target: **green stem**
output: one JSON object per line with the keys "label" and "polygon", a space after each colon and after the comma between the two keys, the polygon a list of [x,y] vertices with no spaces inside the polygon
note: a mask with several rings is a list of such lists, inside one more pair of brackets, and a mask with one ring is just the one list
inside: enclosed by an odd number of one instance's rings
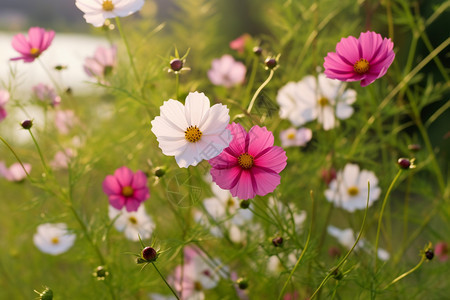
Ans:
{"label": "green stem", "polygon": [[176,100],[179,100],[179,73],[177,72],[175,73],[176,79]]}
{"label": "green stem", "polygon": [[25,173],[28,179],[31,181],[31,178],[29,173],[28,173],[21,160],[18,156],[14,150],[9,144],[9,143],[0,136],[0,139],[5,145],[12,153],[15,157],[17,161],[18,161]]}
{"label": "green stem", "polygon": [[27,130],[32,138],[33,141],[36,147],[40,157],[42,163],[47,174],[49,174],[49,169],[45,161],[44,157],[40,148],[31,130],[32,129],[27,129]]}
{"label": "green stem", "polygon": [[58,91],[58,93],[61,93],[62,90],[50,72],[43,63],[39,57],[38,59],[37,59],[39,63],[47,74],[48,76],[52,82],[54,86]]}
{"label": "green stem", "polygon": [[[245,102],[247,102],[247,100],[249,97],[254,84],[254,81],[256,76],[258,64],[258,57],[255,55],[253,59],[251,75],[250,76],[247,87],[245,93],[245,97],[244,95]],[[247,103],[245,103],[244,108],[247,104]]]}
{"label": "green stem", "polygon": [[162,279],[166,285],[171,291],[176,298],[178,300],[180,299],[178,295],[177,294],[166,280],[154,263],[153,261],[152,264],[159,275]]}
{"label": "green stem", "polygon": [[368,193],[366,203],[366,207],[362,223],[361,228],[358,235],[356,240],[352,247],[347,253],[337,266],[333,268],[323,280],[319,286],[315,291],[311,297],[309,297],[309,300],[312,300],[317,294],[329,279],[343,264],[347,259],[349,256],[353,251],[360,239],[364,230],[365,226],[368,209],[369,205],[370,193],[370,182],[368,182]]}
{"label": "green stem", "polygon": [[296,263],[290,273],[282,289],[279,294],[278,299],[278,300],[282,299],[284,293],[292,277],[304,255],[308,247],[314,222],[314,199],[312,191],[310,193],[312,201],[312,211],[311,224],[310,229],[308,233],[307,240],[303,249]]}
{"label": "green stem", "polygon": [[274,71],[272,68],[268,77],[261,85],[257,90],[254,95],[250,102],[249,106],[247,110],[247,113],[250,114],[257,97],[264,87],[269,83],[273,76],[274,72]]}
{"label": "green stem", "polygon": [[133,57],[131,53],[129,45],[125,35],[122,29],[122,28],[119,16],[118,18],[117,16],[115,19],[117,27],[119,31],[121,37],[124,42],[127,52],[130,62],[132,68],[136,79],[140,87],[140,78],[135,65]]}
{"label": "green stem", "polygon": [[381,209],[378,222],[375,246],[375,273],[377,269],[377,258],[378,253],[379,239],[382,221],[382,219],[387,200],[395,184],[402,173],[403,169],[399,169],[399,170],[389,187],[384,198]]}
{"label": "green stem", "polygon": [[389,288],[389,287],[405,277],[417,270],[422,264],[425,260],[426,259],[425,255],[422,255],[422,257],[419,263],[414,267],[410,270],[404,273],[396,278],[389,284],[383,289],[385,289]]}

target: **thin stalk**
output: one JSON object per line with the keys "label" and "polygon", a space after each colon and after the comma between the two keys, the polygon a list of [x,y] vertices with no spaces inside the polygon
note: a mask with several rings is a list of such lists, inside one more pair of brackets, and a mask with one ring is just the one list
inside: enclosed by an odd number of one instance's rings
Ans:
{"label": "thin stalk", "polygon": [[176,100],[179,100],[179,73],[177,72],[175,73],[176,79]]}
{"label": "thin stalk", "polygon": [[397,282],[415,271],[422,265],[426,258],[425,254],[424,256],[423,254],[422,257],[419,263],[414,267],[410,270],[404,273],[396,278],[383,289],[385,289],[389,288],[389,287]]}
{"label": "thin stalk", "polygon": [[176,298],[178,300],[180,299],[178,295],[173,289],[170,285],[166,280],[154,263],[155,262],[151,262],[155,269],[166,285],[170,290],[172,293]]}
{"label": "thin stalk", "polygon": [[318,293],[325,284],[334,273],[335,271],[339,270],[339,269],[347,259],[349,256],[353,251],[360,239],[364,230],[365,226],[368,209],[369,205],[370,193],[370,182],[368,182],[368,193],[366,203],[366,207],[360,231],[355,242],[352,247],[347,253],[337,266],[333,268],[323,280],[319,286],[312,295],[309,299],[312,300]]}
{"label": "thin stalk", "polygon": [[261,85],[257,90],[254,95],[250,102],[249,106],[247,110],[247,113],[250,114],[257,97],[264,87],[269,83],[273,76],[274,72],[274,71],[272,68],[268,77]]}
{"label": "thin stalk", "polygon": [[284,293],[292,277],[304,255],[308,247],[314,222],[314,218],[315,214],[314,212],[315,208],[314,203],[314,199],[312,191],[311,190],[310,194],[312,201],[312,213],[310,229],[308,233],[307,240],[303,249],[296,263],[290,273],[278,297],[278,300],[282,299]]}
{"label": "thin stalk", "polygon": [[387,191],[383,201],[380,213],[378,222],[376,238],[375,245],[375,269],[374,267],[376,273],[377,267],[377,257],[378,253],[379,239],[382,221],[382,219],[387,200],[395,184],[402,173],[403,169],[399,169],[399,170],[390,185]]}
{"label": "thin stalk", "polygon": [[39,57],[38,59],[37,59],[39,63],[47,74],[49,78],[52,82],[54,86],[58,91],[58,93],[61,93],[62,90],[50,72],[43,63]]}
{"label": "thin stalk", "polygon": [[9,143],[0,136],[0,139],[5,145],[12,153],[15,157],[17,161],[18,161],[25,173],[28,179],[31,181],[31,178],[29,173],[28,173],[21,160],[18,156],[14,150],[9,144]]}
{"label": "thin stalk", "polygon": [[44,157],[40,148],[31,130],[32,129],[27,129],[27,130],[32,138],[33,141],[36,147],[40,157],[42,163],[47,174],[49,174],[49,170],[44,158]]}
{"label": "thin stalk", "polygon": [[118,18],[117,16],[115,19],[117,27],[119,31],[121,37],[124,42],[127,52],[134,75],[140,87],[140,85],[141,81],[135,65],[133,57],[131,53],[129,45],[125,35],[122,29],[122,28],[119,16]]}
{"label": "thin stalk", "polygon": [[[249,98],[251,91],[253,87],[258,65],[258,57],[255,55],[253,58],[252,66],[252,70],[250,76],[244,96],[245,102]],[[247,104],[246,102],[245,105]]]}

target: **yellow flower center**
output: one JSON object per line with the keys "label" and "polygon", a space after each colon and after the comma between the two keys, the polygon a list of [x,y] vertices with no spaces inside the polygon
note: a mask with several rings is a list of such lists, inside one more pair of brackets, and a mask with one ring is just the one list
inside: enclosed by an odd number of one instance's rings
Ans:
{"label": "yellow flower center", "polygon": [[326,107],[325,106],[329,105],[329,101],[328,98],[324,97],[322,97],[318,100],[318,104],[322,107]]}
{"label": "yellow flower center", "polygon": [[350,187],[349,187],[347,191],[350,196],[355,196],[359,194],[359,191],[358,187],[354,186]]}
{"label": "yellow flower center", "polygon": [[368,72],[369,68],[369,62],[365,59],[361,58],[361,59],[357,61],[354,65],[354,71],[359,74],[364,74]]}
{"label": "yellow flower center", "polygon": [[126,197],[129,197],[133,195],[134,191],[132,187],[130,186],[126,186],[122,188],[122,195]]}
{"label": "yellow flower center", "polygon": [[197,281],[195,281],[194,284],[194,290],[199,291],[203,290],[203,287],[201,283]]}
{"label": "yellow flower center", "polygon": [[102,7],[104,11],[110,11],[114,10],[114,3],[113,5],[112,0],[104,0],[102,4]]}
{"label": "yellow flower center", "polygon": [[238,164],[244,169],[249,169],[253,166],[254,158],[250,155],[247,153],[243,153],[245,154],[241,154],[238,158]]}
{"label": "yellow flower center", "polygon": [[40,54],[40,50],[38,48],[34,48],[34,47],[30,49],[30,54],[34,57],[38,57]]}
{"label": "yellow flower center", "polygon": [[227,200],[227,207],[230,208],[235,207],[235,203],[234,199],[230,198]]}
{"label": "yellow flower center", "polygon": [[295,133],[290,133],[287,135],[287,139],[291,140],[295,139]]}
{"label": "yellow flower center", "polygon": [[51,239],[51,243],[55,245],[59,243],[59,238],[58,237],[54,237]]}
{"label": "yellow flower center", "polygon": [[132,217],[129,217],[129,222],[134,225],[135,225],[139,222],[137,220],[134,216],[130,216]]}
{"label": "yellow flower center", "polygon": [[188,141],[193,143],[198,141],[201,139],[202,133],[197,126],[190,126],[186,129],[185,134],[185,139]]}

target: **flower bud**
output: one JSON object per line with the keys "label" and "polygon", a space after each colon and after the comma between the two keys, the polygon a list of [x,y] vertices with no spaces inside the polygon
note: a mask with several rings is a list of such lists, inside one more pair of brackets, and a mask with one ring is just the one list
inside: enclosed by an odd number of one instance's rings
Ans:
{"label": "flower bud", "polygon": [[341,273],[337,268],[332,271],[333,278],[337,280],[341,280],[343,277],[342,271]]}
{"label": "flower bud", "polygon": [[236,282],[238,285],[239,289],[244,290],[248,288],[248,280],[245,278],[239,278],[239,280],[238,278]]}
{"label": "flower bud", "polygon": [[100,281],[105,279],[109,274],[109,273],[104,266],[98,266],[94,271],[93,275],[96,279]]}
{"label": "flower bud", "polygon": [[39,296],[39,298],[37,299],[44,300],[52,300],[53,298],[53,291],[47,287],[45,287],[44,291],[41,293],[35,290],[34,292],[36,292]]}
{"label": "flower bud", "polygon": [[256,45],[253,49],[253,53],[258,56],[261,56],[262,52],[262,48],[257,46]]}
{"label": "flower bud", "polygon": [[405,158],[399,158],[397,162],[400,168],[405,169],[405,170],[410,168],[411,164],[411,161],[409,159]]}
{"label": "flower bud", "polygon": [[154,170],[154,174],[156,177],[160,177],[159,178],[164,176],[165,174],[165,170],[161,167],[156,167]]}
{"label": "flower bud", "polygon": [[24,120],[21,124],[22,128],[27,130],[31,129],[31,128],[33,125],[33,121],[31,120]]}
{"label": "flower bud", "polygon": [[156,260],[158,256],[158,254],[156,250],[154,248],[150,247],[145,247],[141,252],[141,258],[147,262],[152,262]]}
{"label": "flower bud", "polygon": [[183,61],[179,59],[175,59],[177,58],[174,59],[170,61],[170,66],[172,70],[176,72],[180,71],[183,67]]}
{"label": "flower bud", "polygon": [[434,254],[433,249],[429,249],[425,251],[425,256],[428,260],[432,260],[434,256]]}
{"label": "flower bud", "polygon": [[250,204],[250,200],[242,200],[240,203],[240,207],[243,209],[245,209],[249,208]]}
{"label": "flower bud", "polygon": [[271,57],[267,57],[265,61],[266,68],[271,70],[275,68],[277,65],[278,64],[276,59]]}
{"label": "flower bud", "polygon": [[276,247],[278,247],[282,246],[283,242],[283,238],[281,237],[276,237],[272,240],[272,244]]}
{"label": "flower bud", "polygon": [[411,151],[416,152],[420,150],[421,150],[421,145],[417,144],[410,144],[409,146],[408,144],[408,149]]}

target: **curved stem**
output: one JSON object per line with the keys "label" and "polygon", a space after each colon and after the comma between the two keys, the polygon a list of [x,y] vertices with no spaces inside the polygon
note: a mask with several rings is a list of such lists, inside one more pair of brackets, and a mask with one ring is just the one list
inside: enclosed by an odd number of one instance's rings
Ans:
{"label": "curved stem", "polygon": [[252,69],[248,83],[244,96],[245,102],[247,102],[247,100],[249,97],[254,84],[255,76],[256,78],[256,73],[258,65],[258,57],[256,56],[253,58]]}
{"label": "curved stem", "polygon": [[5,145],[12,153],[15,157],[17,161],[18,161],[25,173],[28,179],[31,180],[30,174],[28,173],[21,160],[18,156],[14,150],[9,144],[9,143],[0,136],[0,139]]}
{"label": "curved stem", "polygon": [[47,174],[49,174],[49,170],[44,158],[44,157],[40,148],[31,130],[32,129],[27,129],[27,130],[32,138],[33,141],[36,147],[40,157],[42,163]]}
{"label": "curved stem", "polygon": [[301,254],[289,275],[278,297],[278,300],[280,300],[282,297],[286,288],[298,266],[304,255],[308,247],[314,222],[314,199],[312,191],[311,190],[310,194],[312,201],[312,213],[310,231],[309,229],[307,240]]}
{"label": "curved stem", "polygon": [[273,76],[274,72],[274,71],[272,68],[268,77],[261,85],[257,90],[254,95],[250,102],[249,106],[247,110],[247,113],[250,114],[257,97],[264,87],[269,83]]}
{"label": "curved stem", "polygon": [[422,257],[419,263],[414,267],[410,270],[404,273],[396,278],[383,289],[386,289],[400,280],[412,273],[420,267],[425,260],[426,259],[425,255],[422,255]]}
{"label": "curved stem", "polygon": [[115,19],[117,27],[119,31],[121,37],[124,42],[127,52],[130,62],[132,68],[136,79],[138,81],[139,87],[140,85],[140,79],[139,75],[135,66],[133,57],[131,53],[129,45],[125,35],[122,29],[122,28],[119,17],[116,17]]}
{"label": "curved stem", "polygon": [[176,298],[178,300],[180,299],[178,295],[177,294],[166,280],[154,263],[155,262],[151,262],[155,269],[166,285],[171,291]]}
{"label": "curved stem", "polygon": [[379,217],[377,231],[375,245],[375,272],[376,272],[377,267],[377,263],[379,239],[382,221],[382,219],[387,200],[393,188],[393,187],[400,176],[403,170],[404,169],[399,169],[399,170],[395,177],[391,183],[387,191],[383,201]]}

